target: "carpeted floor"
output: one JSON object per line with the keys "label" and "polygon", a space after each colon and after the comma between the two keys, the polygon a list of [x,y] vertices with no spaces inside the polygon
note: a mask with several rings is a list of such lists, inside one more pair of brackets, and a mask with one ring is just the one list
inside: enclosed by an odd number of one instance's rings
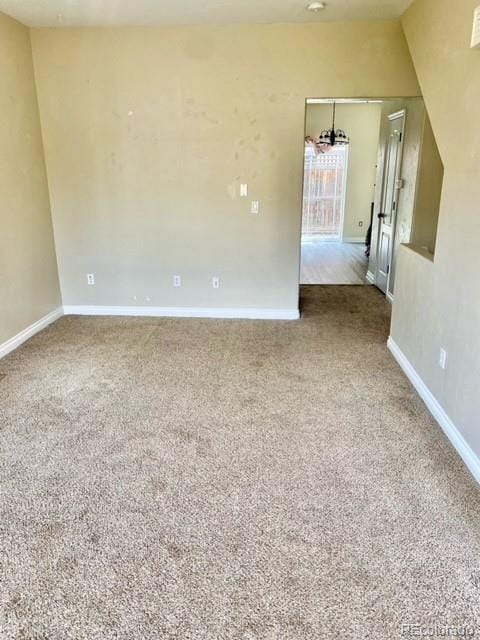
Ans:
{"label": "carpeted floor", "polygon": [[459,629],[471,624],[480,636],[480,491],[386,349],[390,308],[374,287],[303,287],[303,319],[297,322],[189,320],[65,317],[0,362],[0,492],[0,638],[26,640],[258,640],[379,639],[415,637],[415,624],[440,631],[445,623]]}

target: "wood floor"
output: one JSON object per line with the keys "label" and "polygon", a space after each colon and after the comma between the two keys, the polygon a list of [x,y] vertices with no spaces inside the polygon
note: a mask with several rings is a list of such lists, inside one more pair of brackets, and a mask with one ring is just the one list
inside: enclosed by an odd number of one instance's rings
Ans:
{"label": "wood floor", "polygon": [[367,284],[366,277],[368,266],[368,260],[365,255],[365,248],[363,243],[323,242],[310,237],[302,238],[301,257],[301,284],[326,284],[339,285],[343,284],[358,285]]}

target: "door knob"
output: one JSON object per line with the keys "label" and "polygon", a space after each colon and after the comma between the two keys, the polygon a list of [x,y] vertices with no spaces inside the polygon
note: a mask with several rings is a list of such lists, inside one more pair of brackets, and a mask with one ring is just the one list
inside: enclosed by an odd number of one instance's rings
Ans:
{"label": "door knob", "polygon": [[379,213],[378,216],[379,219],[382,219],[387,217],[387,214],[383,213]]}

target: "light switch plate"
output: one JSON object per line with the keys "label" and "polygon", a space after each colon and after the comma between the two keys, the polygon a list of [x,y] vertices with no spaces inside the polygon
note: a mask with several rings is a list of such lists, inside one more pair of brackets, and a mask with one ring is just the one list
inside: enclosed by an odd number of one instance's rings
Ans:
{"label": "light switch plate", "polygon": [[442,369],[446,369],[447,365],[447,354],[446,350],[442,348],[441,350],[440,348],[439,365]]}

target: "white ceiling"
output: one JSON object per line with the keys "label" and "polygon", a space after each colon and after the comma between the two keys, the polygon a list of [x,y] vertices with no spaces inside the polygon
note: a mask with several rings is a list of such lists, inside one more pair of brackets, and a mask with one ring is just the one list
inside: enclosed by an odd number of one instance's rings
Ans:
{"label": "white ceiling", "polygon": [[318,13],[306,12],[306,6],[310,0],[0,0],[0,10],[29,26],[106,26],[219,23],[267,23],[386,19],[400,17],[413,0],[325,0],[326,8]]}

